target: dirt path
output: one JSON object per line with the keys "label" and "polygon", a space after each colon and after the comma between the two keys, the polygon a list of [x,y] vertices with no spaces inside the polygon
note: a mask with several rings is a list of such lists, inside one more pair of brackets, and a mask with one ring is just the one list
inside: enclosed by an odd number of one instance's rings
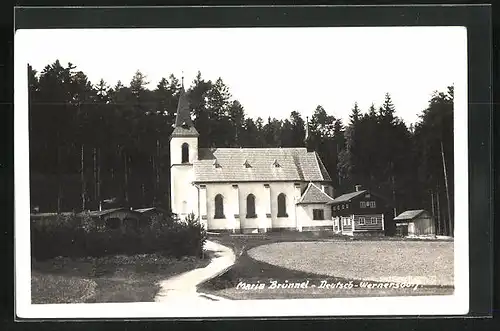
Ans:
{"label": "dirt path", "polygon": [[205,250],[215,252],[214,257],[208,266],[192,270],[162,281],[160,283],[161,288],[155,298],[155,302],[168,303],[178,303],[182,301],[213,300],[224,300],[221,298],[197,292],[197,285],[221,274],[234,264],[236,258],[232,249],[212,241],[206,241],[204,248]]}

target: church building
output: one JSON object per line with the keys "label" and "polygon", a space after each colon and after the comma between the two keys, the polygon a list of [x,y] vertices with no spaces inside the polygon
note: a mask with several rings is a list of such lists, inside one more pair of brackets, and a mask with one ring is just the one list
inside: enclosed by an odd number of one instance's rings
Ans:
{"label": "church building", "polygon": [[182,219],[191,213],[198,217],[207,230],[215,232],[254,233],[285,229],[303,231],[325,229],[333,231],[332,211],[330,204],[333,200],[334,193],[330,177],[317,153],[304,147],[288,148],[199,148],[199,134],[191,119],[189,102],[186,93],[182,87],[176,115],[175,127],[170,139],[171,189],[171,210]]}

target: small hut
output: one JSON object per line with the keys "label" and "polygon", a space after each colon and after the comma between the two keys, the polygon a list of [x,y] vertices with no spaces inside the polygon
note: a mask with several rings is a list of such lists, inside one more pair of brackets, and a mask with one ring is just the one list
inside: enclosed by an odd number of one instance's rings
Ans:
{"label": "small hut", "polygon": [[141,218],[141,214],[137,212],[130,209],[124,208],[114,208],[111,209],[92,211],[83,212],[79,214],[80,216],[87,215],[94,220],[99,224],[103,224],[110,229],[115,229],[122,228],[125,226],[137,227]]}
{"label": "small hut", "polygon": [[395,217],[394,220],[396,223],[397,234],[404,236],[411,235],[417,236],[428,235],[435,235],[435,225],[434,218],[427,211],[423,210],[408,210]]}

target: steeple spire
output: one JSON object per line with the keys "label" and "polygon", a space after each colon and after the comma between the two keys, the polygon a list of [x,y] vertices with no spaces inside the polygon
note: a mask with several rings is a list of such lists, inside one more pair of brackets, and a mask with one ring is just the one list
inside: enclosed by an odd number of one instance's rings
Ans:
{"label": "steeple spire", "polygon": [[307,116],[306,118],[306,122],[305,133],[304,144],[308,151],[311,149],[310,143],[309,130],[309,121]]}
{"label": "steeple spire", "polygon": [[178,136],[194,136],[196,137],[200,135],[195,128],[191,118],[191,111],[189,102],[187,94],[184,88],[183,82],[182,81],[177,109],[176,117],[175,122],[175,127],[171,137]]}
{"label": "steeple spire", "polygon": [[182,71],[181,84],[183,90],[184,88],[184,71]]}

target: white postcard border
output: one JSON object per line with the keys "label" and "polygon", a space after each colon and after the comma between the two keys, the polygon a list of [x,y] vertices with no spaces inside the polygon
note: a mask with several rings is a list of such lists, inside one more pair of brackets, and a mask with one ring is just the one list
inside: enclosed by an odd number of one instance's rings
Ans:
{"label": "white postcard border", "polygon": [[401,315],[405,316],[426,315],[462,315],[469,312],[469,253],[468,232],[469,220],[468,177],[467,68],[467,31],[465,27],[449,27],[463,36],[463,51],[459,55],[464,66],[457,68],[460,73],[455,84],[454,128],[455,204],[454,274],[455,288],[453,295],[441,296],[348,298],[316,299],[216,301],[198,304],[178,302],[173,305],[158,303],[111,303],[79,304],[31,304],[30,210],[29,162],[28,91],[27,53],[37,51],[30,49],[30,30],[18,30],[15,35],[14,54],[15,59],[14,64],[14,136],[15,224],[15,309],[17,317],[42,319],[49,318],[165,318],[250,317],[299,316],[386,316]]}

